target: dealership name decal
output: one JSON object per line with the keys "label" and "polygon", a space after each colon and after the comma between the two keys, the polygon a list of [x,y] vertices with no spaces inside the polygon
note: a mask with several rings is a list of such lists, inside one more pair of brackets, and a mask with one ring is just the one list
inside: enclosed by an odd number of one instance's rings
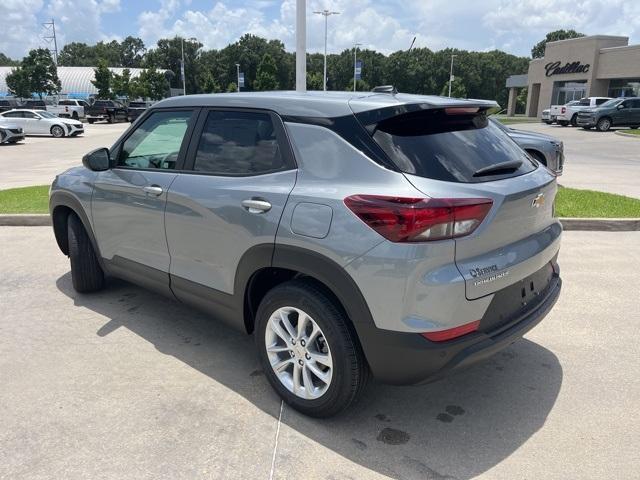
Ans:
{"label": "dealership name decal", "polygon": [[567,63],[562,67],[560,61],[555,62],[551,62],[545,65],[546,75],[548,77],[555,75],[564,74],[581,73],[585,73],[589,72],[590,64],[582,64],[578,61]]}

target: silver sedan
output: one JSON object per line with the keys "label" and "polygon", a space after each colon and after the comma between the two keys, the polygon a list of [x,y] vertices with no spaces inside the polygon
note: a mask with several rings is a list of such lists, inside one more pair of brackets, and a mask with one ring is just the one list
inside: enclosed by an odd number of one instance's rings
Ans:
{"label": "silver sedan", "polygon": [[80,121],[64,118],[60,118],[47,111],[42,110],[20,109],[15,109],[0,114],[0,125],[9,124],[16,125],[22,128],[25,135],[51,135],[57,138],[68,136],[75,136],[84,133],[84,129],[83,125]]}

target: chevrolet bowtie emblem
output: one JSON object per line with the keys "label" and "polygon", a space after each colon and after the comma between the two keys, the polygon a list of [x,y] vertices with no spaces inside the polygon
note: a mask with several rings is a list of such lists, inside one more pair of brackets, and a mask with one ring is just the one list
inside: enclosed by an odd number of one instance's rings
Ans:
{"label": "chevrolet bowtie emblem", "polygon": [[544,205],[545,201],[545,197],[543,193],[540,193],[532,200],[531,205],[532,208],[538,208]]}

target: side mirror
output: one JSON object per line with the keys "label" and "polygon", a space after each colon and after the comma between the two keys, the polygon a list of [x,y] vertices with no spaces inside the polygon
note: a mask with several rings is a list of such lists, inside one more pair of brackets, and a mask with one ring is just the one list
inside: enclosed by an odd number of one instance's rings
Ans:
{"label": "side mirror", "polygon": [[625,107],[625,105],[623,104],[619,104],[617,107],[618,110],[624,109]]}
{"label": "side mirror", "polygon": [[83,156],[82,162],[85,167],[93,171],[104,171],[109,169],[110,165],[110,154],[108,148],[99,148],[90,152]]}

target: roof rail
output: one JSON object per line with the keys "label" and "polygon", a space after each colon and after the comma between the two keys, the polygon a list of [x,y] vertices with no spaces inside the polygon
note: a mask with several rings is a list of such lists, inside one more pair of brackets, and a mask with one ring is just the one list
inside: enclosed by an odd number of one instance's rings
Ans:
{"label": "roof rail", "polygon": [[375,87],[370,91],[377,93],[386,93],[394,95],[398,93],[397,89],[392,85],[385,85],[381,86],[377,86]]}

